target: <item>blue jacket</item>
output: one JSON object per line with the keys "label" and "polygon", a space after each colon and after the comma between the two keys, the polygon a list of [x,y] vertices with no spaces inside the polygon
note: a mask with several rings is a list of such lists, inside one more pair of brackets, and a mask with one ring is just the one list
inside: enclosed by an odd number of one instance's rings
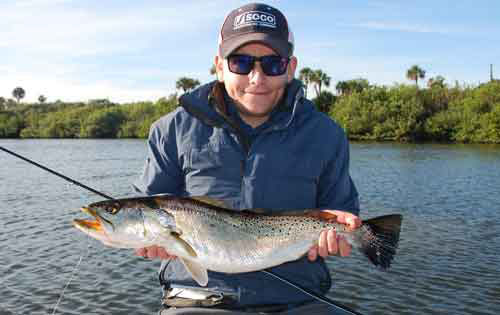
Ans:
{"label": "blue jacket", "polygon": [[[343,130],[327,116],[317,111],[312,103],[303,96],[303,89],[300,81],[294,80],[287,87],[284,97],[267,122],[254,129],[240,119],[221,83],[212,82],[180,97],[181,106],[152,124],[148,141],[149,153],[142,176],[134,185],[147,195],[166,193],[181,196],[208,196],[223,200],[237,210],[256,208],[271,209],[276,212],[293,209],[308,209],[315,208],[343,210],[358,214],[359,210],[358,194],[349,174],[349,145]],[[289,286],[262,273],[226,274],[209,271],[208,288],[237,292],[240,296],[240,305],[298,303],[310,300],[308,296]],[[331,286],[330,274],[322,258],[312,262],[304,258],[272,268],[274,272],[317,293],[325,294]],[[189,276],[179,261],[173,259],[167,266],[164,274],[171,285],[198,286]]]}

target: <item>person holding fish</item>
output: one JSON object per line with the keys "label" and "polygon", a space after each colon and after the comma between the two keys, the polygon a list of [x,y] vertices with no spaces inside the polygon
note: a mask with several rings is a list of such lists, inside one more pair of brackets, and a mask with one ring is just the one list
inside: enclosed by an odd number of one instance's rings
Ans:
{"label": "person holding fish", "polygon": [[[294,37],[285,17],[278,9],[265,4],[251,3],[231,11],[225,19],[219,35],[218,52],[214,60],[217,76],[216,80],[180,97],[180,107],[153,123],[147,144],[149,152],[142,175],[135,185],[138,190],[147,195],[166,194],[174,196],[204,196],[223,201],[226,206],[235,211],[257,209],[263,213],[286,215],[288,210],[311,209],[322,209],[308,214],[338,223],[353,231],[360,227],[358,193],[349,174],[349,146],[347,138],[341,127],[325,115],[317,111],[313,103],[304,97],[303,84],[293,77],[299,62],[294,54]],[[329,313],[328,306],[317,302],[296,289],[261,272],[227,273],[208,271],[208,281],[204,288],[191,278],[189,268],[167,250],[156,245],[135,250],[137,255],[151,259],[158,258],[164,261],[159,278],[164,289],[164,308],[160,314],[241,314],[275,312],[298,314],[309,312],[320,314]],[[330,274],[324,260],[328,255],[349,256],[352,246],[333,229],[322,230],[305,255],[298,259],[270,268],[273,272],[318,294],[326,294],[331,286]]]}

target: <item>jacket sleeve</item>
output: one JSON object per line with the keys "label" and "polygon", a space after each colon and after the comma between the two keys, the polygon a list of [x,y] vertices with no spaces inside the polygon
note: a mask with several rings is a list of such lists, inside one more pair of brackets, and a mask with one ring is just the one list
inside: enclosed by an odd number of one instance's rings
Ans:
{"label": "jacket sleeve", "polygon": [[142,174],[138,180],[133,185],[136,190],[147,195],[162,194],[181,195],[183,190],[184,182],[183,173],[179,162],[174,119],[162,119],[152,125],[147,143],[148,149],[148,153],[143,170]]}
{"label": "jacket sleeve", "polygon": [[339,127],[341,132],[334,135],[338,140],[336,153],[333,158],[326,165],[319,179],[318,190],[318,206],[323,209],[340,210],[350,212],[356,215],[359,215],[359,202],[358,193],[349,173],[349,144],[346,135]]}

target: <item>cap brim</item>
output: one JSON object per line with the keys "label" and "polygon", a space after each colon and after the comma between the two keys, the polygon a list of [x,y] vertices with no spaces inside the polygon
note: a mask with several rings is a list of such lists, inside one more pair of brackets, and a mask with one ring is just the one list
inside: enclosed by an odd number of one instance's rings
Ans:
{"label": "cap brim", "polygon": [[291,44],[281,39],[276,39],[276,38],[265,33],[250,33],[237,36],[233,38],[228,39],[224,40],[220,46],[220,54],[224,59],[236,50],[243,45],[256,42],[261,43],[269,47],[275,51],[279,55],[283,57],[289,57],[291,49]]}

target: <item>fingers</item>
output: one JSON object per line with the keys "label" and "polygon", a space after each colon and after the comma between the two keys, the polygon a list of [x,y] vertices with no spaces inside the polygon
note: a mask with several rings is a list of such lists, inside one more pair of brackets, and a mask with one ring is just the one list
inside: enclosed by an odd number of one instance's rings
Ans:
{"label": "fingers", "polygon": [[158,257],[161,259],[172,259],[176,257],[174,255],[170,255],[163,247],[158,247],[157,250]]}
{"label": "fingers", "polygon": [[322,257],[324,258],[328,256],[328,242],[327,231],[322,231],[320,234],[318,241],[318,254]]}
{"label": "fingers", "polygon": [[331,222],[335,222],[347,225],[350,231],[360,227],[362,223],[361,219],[357,216],[349,212],[342,211],[338,210],[323,210],[318,212],[317,216],[322,219]]}
{"label": "fingers", "polygon": [[171,259],[176,257],[174,256],[169,254],[163,247],[159,247],[159,246],[154,245],[149,247],[136,249],[135,254],[144,258],[151,259],[159,258],[160,259]]}
{"label": "fingers", "polygon": [[138,248],[140,249],[135,249],[134,251],[137,256],[146,257],[147,253],[147,250],[144,248]]}
{"label": "fingers", "polygon": [[338,245],[340,256],[345,257],[350,255],[352,247],[351,246],[342,236],[338,241]]}
{"label": "fingers", "polygon": [[318,253],[318,245],[315,245],[309,250],[308,255],[308,259],[311,261],[315,261],[317,259]]}
{"label": "fingers", "polygon": [[156,246],[152,246],[147,248],[146,249],[147,253],[146,257],[149,258],[154,258],[158,257],[158,247]]}
{"label": "fingers", "polygon": [[345,219],[345,224],[347,225],[353,230],[360,227],[362,223],[360,218],[352,214],[348,215],[347,215]]}
{"label": "fingers", "polygon": [[337,237],[336,233],[333,229],[329,229],[326,234],[327,234],[327,238],[328,252],[332,255],[336,255],[338,252],[338,248]]}
{"label": "fingers", "polygon": [[315,261],[319,255],[324,258],[330,255],[338,255],[344,257],[351,255],[352,247],[343,236],[337,234],[333,229],[321,231],[318,241],[317,245],[315,245],[309,250],[308,255],[308,259],[311,261]]}

